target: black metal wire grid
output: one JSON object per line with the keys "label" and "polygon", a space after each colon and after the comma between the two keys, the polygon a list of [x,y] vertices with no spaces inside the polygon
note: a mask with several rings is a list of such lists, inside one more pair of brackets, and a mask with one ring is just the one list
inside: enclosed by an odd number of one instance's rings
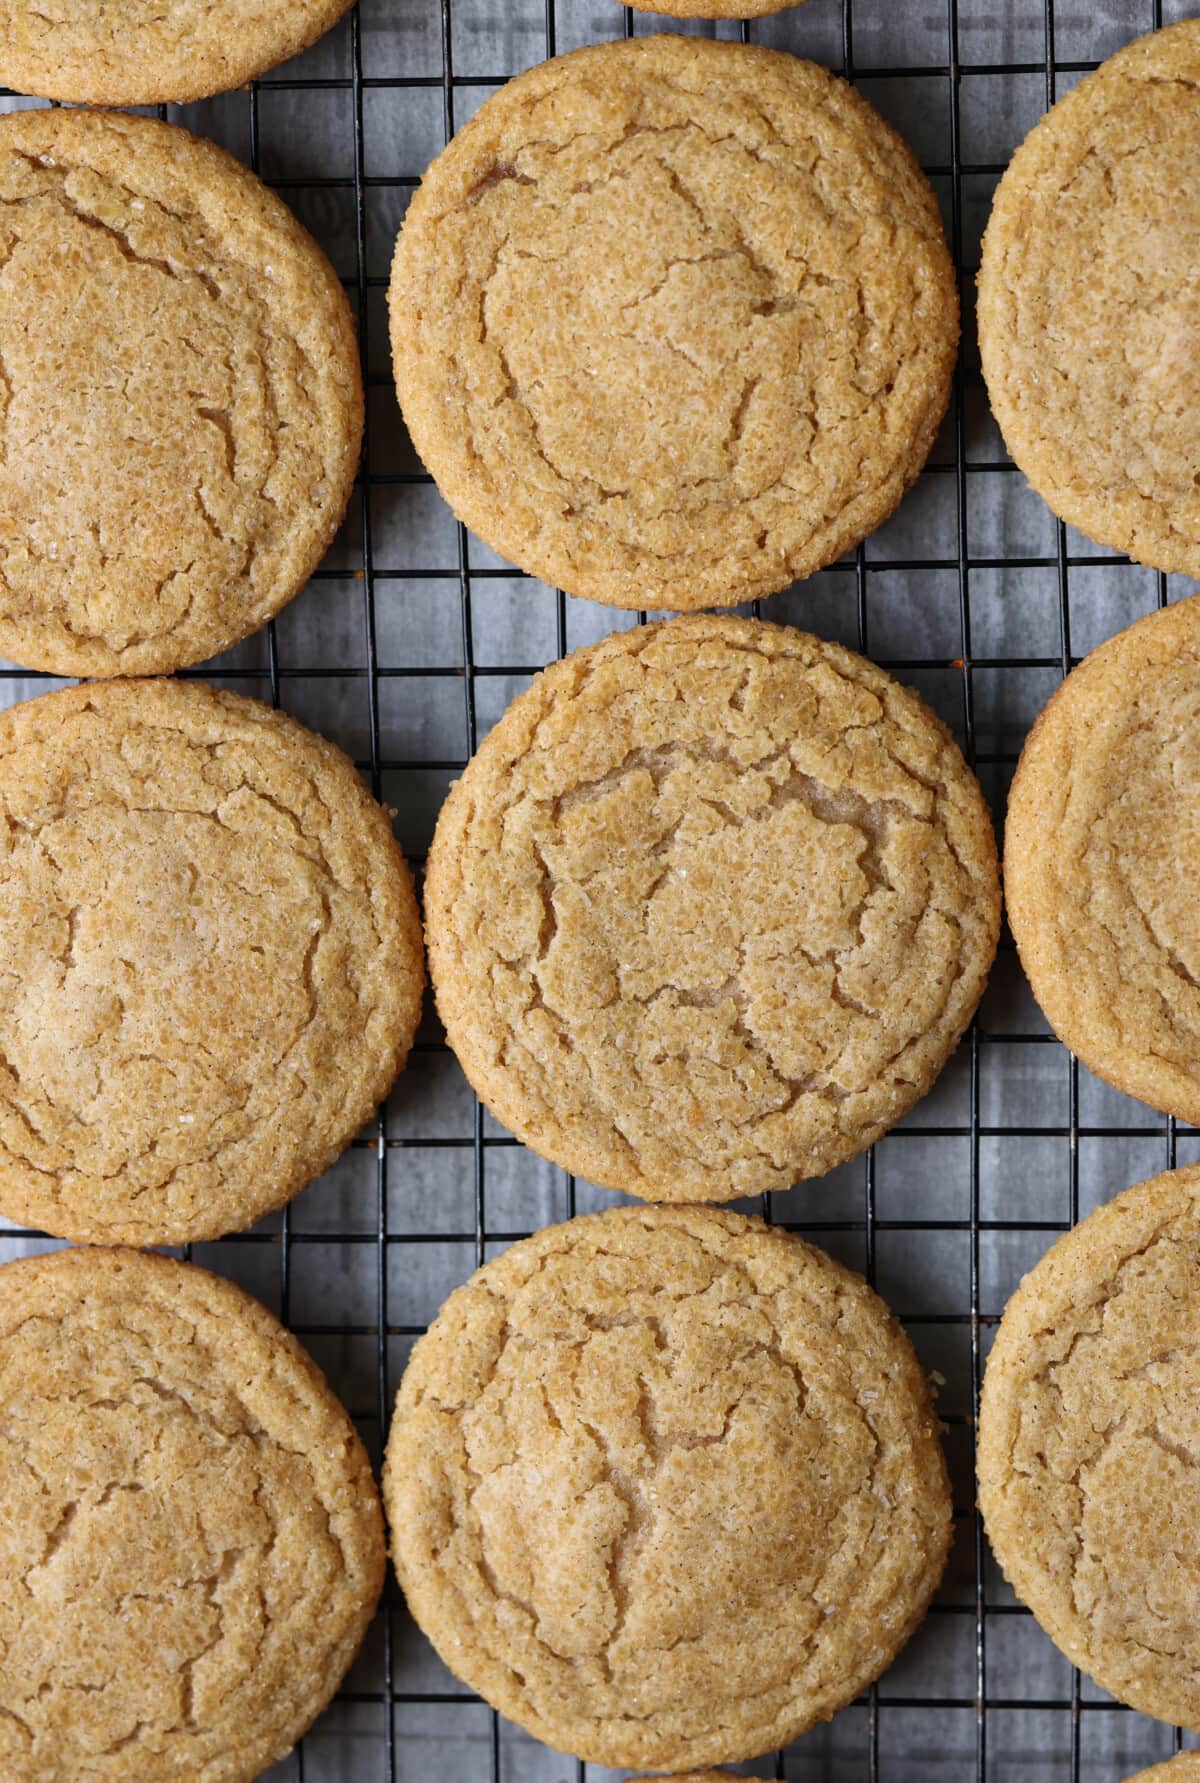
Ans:
{"label": "black metal wire grid", "polygon": [[[388,803],[418,868],[439,795],[505,702],[548,659],[622,621],[516,577],[439,512],[430,483],[399,437],[386,360],[386,245],[424,162],[486,92],[529,63],[580,41],[663,26],[602,0],[530,0],[517,28],[462,0],[359,1],[324,60],[311,54],[235,98],[182,114],[198,129],[227,139],[292,202],[336,258],[357,313],[370,403],[362,475],[342,541],[303,597],[256,642],[197,672],[260,693],[341,740]],[[763,1199],[758,1209],[849,1258],[886,1292],[928,1363],[948,1376],[941,1400],[957,1494],[958,1541],[947,1584],[908,1654],[850,1711],[773,1761],[777,1777],[812,1779],[1114,1779],[1179,1747],[1182,1738],[1118,1707],[1059,1660],[993,1570],[973,1503],[971,1436],[989,1335],[1016,1277],[1087,1207],[1140,1176],[1193,1155],[1190,1132],[1100,1088],[1051,1037],[1025,994],[1007,941],[993,991],[938,1090],[894,1134],[824,1186]],[[1081,652],[1147,607],[1188,591],[1094,548],[1030,503],[988,420],[968,325],[950,415],[933,458],[899,522],[768,612],[840,636],[923,690],[955,728],[999,810],[1026,723]],[[247,1282],[319,1356],[378,1458],[403,1357],[443,1293],[492,1253],[547,1220],[612,1201],[532,1160],[466,1093],[431,1018],[397,1091],[339,1168],[262,1229],[196,1251],[197,1259]],[[983,15],[966,0],[941,0],[934,16],[913,0],[890,22],[884,0],[813,0],[810,8],[731,33],[809,52],[855,81],[914,139],[942,201],[969,319],[978,228],[1012,141],[1066,85],[1132,34],[1163,23],[1163,4],[1056,20],[1055,0],[1013,0],[987,17],[1008,51],[1040,42],[1041,53],[971,59]],[[430,1662],[392,1584],[365,1653],[331,1710],[273,1777],[362,1783],[431,1778],[506,1783],[604,1775],[525,1742]],[[335,168],[293,167],[289,140],[331,102],[345,129]],[[439,108],[439,140],[397,166],[380,119]],[[537,650],[506,651],[519,607],[536,603],[542,622]],[[39,692],[43,678],[0,668],[2,703]],[[507,65],[478,68],[479,41],[507,44]],[[6,1251],[44,1247],[44,1235],[12,1232]],[[456,748],[446,747],[448,700],[460,706]],[[407,33],[419,44],[402,73],[394,47]],[[512,1183],[534,1170],[538,1186],[524,1198]]]}

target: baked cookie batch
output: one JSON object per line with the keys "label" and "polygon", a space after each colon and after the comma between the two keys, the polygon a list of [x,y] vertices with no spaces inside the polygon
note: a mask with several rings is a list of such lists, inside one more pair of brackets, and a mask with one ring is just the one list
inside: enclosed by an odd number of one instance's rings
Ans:
{"label": "baked cookie batch", "polygon": [[[406,1061],[429,968],[449,1042],[482,1102],[525,1144],[570,1172],[643,1202],[544,1229],[492,1259],[447,1300],[404,1371],[382,1472],[393,1559],[412,1614],[457,1677],[537,1738],[588,1762],[712,1782],[834,1715],[886,1668],[928,1608],[951,1545],[952,1509],[936,1414],[915,1352],[862,1279],[786,1230],[711,1205],[816,1178],[873,1144],[928,1091],[976,1011],[998,943],[1002,892],[992,825],[977,781],[949,733],[916,696],[861,656],[791,628],[704,611],[770,595],[839,558],[889,516],[923,466],[948,403],[959,335],[956,280],[932,192],[904,143],[851,87],[806,61],[747,45],[661,36],[600,44],[537,66],[490,97],[427,172],[399,236],[389,297],[396,384],[413,441],[454,512],[500,555],[577,596],[682,616],[618,633],[547,668],[493,728],[443,805],[427,869],[424,925],[386,813],[336,748],[260,703],[168,676],[248,637],[302,588],[341,523],[359,460],[363,387],[342,285],[285,206],[233,160],[179,128],[115,112],[29,109],[0,119],[0,648],[18,664],[91,680],[0,715],[0,1212],[78,1246],[0,1268],[0,1777],[238,1782],[281,1758],[338,1688],[374,1612],[385,1574],[382,1500],[351,1422],[300,1345],[249,1295],[196,1267],[131,1248],[219,1237],[284,1204],[344,1150]],[[1130,44],[1046,114],[1002,178],[983,249],[978,332],[989,395],[1013,457],[1061,519],[1159,569],[1200,574],[1200,20]],[[988,1366],[977,1431],[980,1507],[1003,1571],[1066,1656],[1124,1703],[1199,1732],[1200,1168],[1135,1186],[1058,1240],[1009,1302]],[[1012,787],[1005,840],[1006,909],[1033,990],[1057,1034],[1105,1081],[1173,1116],[1200,1123],[1200,607],[1188,600],[1140,620],[1074,669],[1032,729]],[[114,106],[188,99],[232,87],[306,46],[341,14],[346,0],[178,7],[0,0],[0,81],[44,97]],[[677,0],[678,16],[771,12]],[[1192,1775],[1188,1753],[1144,1777]]]}

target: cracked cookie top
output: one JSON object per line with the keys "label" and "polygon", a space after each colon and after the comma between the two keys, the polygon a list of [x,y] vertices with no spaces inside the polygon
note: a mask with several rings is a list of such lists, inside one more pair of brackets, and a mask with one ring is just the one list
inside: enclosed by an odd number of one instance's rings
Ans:
{"label": "cracked cookie top", "polygon": [[383,1484],[394,1560],[412,1612],[453,1671],[509,1717],[552,1746],[601,1765],[682,1769],[744,1758],[782,1746],[845,1704],[886,1666],[921,1618],[942,1571],[952,1529],[945,1469],[925,1383],[909,1342],[861,1278],[783,1230],[712,1208],[625,1208],[555,1226],[515,1245],[450,1296],[405,1370],[388,1445]]}
{"label": "cracked cookie top", "polygon": [[342,519],[357,465],[362,407],[356,340],[345,295],[325,257],[280,201],[228,155],[177,127],[134,116],[28,109],[0,119],[0,652],[21,664],[73,677],[163,673],[213,655],[255,631],[297,593],[319,562]]}
{"label": "cracked cookie top", "polygon": [[197,100],[238,87],[311,45],[343,15],[351,0],[118,0],[0,0],[0,84],[46,98],[106,106],[132,106]]}
{"label": "cracked cookie top", "polygon": [[1127,1783],[1196,1783],[1200,1778],[1200,1752],[1190,1750],[1180,1753],[1172,1759],[1138,1773]]}
{"label": "cracked cookie top", "polygon": [[1194,870],[1200,839],[1200,602],[1186,600],[1147,616],[1100,647],[1070,674],[1042,712],[1027,739],[1010,794],[1005,834],[1005,886],[1009,921],[1035,996],[1056,1033],[1096,1075],[1128,1094],[1190,1122],[1200,1122],[1200,918]]}
{"label": "cracked cookie top", "polygon": [[1200,1434],[1200,1168],[1162,1174],[1121,1194],[1061,1238],[1024,1280],[1006,1309],[987,1368],[981,1406],[978,1459],[979,1499],[993,1551],[1014,1589],[1066,1656],[1111,1694],[1145,1714],[1200,1731],[1200,1561],[1200,1502],[1196,1490]]}
{"label": "cracked cookie top", "polygon": [[537,66],[491,96],[428,171],[406,217],[396,251],[390,297],[396,386],[415,446],[457,514],[495,550],[554,585],[619,607],[691,609],[765,596],[835,560],[889,515],[924,463],[945,407],[957,344],[957,290],[934,197],[905,145],[855,91],[814,64],[757,47],[671,36],[604,43]]}
{"label": "cracked cookie top", "polygon": [[293,1195],[340,1153],[391,1085],[417,1025],[423,980],[420,925],[410,879],[384,813],[339,750],[272,709],[195,682],[103,682],[44,696],[0,715],[0,1207],[10,1218],[82,1241],[177,1244],[243,1228]]}
{"label": "cracked cookie top", "polygon": [[380,1593],[385,1563],[382,1515],[368,1460],[349,1419],[302,1347],[250,1295],[203,1270],[154,1255],[90,1249],[32,1257],[0,1267],[0,1772],[11,1783],[151,1783],[170,1776],[196,1783],[247,1783],[286,1753],[328,1701],[356,1653]]}
{"label": "cracked cookie top", "polygon": [[980,351],[990,400],[1012,457],[1054,512],[1092,538],[1162,570],[1200,576],[1200,195],[1194,171],[1200,162],[1200,19],[1189,19],[1138,40],[1107,61],[1054,106],[1019,148],[999,186],[983,244],[978,307]]}
{"label": "cracked cookie top", "polygon": [[977,1005],[995,949],[1000,892],[991,824],[978,785],[946,729],[914,695],[861,657],[797,631],[733,618],[691,617],[622,632],[547,669],[493,729],[443,807],[428,865],[426,911],[432,973],[449,1040],[481,1098],[527,1145],[588,1180],[654,1200],[726,1200],[818,1175],[861,1151],[912,1106],[942,1067]]}

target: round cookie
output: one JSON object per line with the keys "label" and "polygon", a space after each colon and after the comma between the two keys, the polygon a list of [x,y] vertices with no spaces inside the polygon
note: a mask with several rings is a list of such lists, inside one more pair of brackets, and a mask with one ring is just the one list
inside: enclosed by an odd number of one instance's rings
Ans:
{"label": "round cookie", "polygon": [[382,1516],[369,1462],[348,1417],[301,1346],[249,1294],[203,1270],[158,1256],[92,1249],[32,1257],[0,1267],[0,1642],[0,1773],[8,1780],[87,1778],[90,1783],[156,1783],[169,1776],[205,1783],[246,1783],[284,1756],[332,1696],[359,1646],[380,1594],[385,1566]]}
{"label": "round cookie", "polygon": [[237,87],[310,46],[344,14],[352,0],[168,0],[31,0],[0,0],[0,84],[45,98],[106,106],[127,106],[194,101]]}
{"label": "round cookie", "polygon": [[454,510],[493,550],[568,592],[626,608],[693,609],[769,595],[841,556],[890,514],[923,465],[946,406],[958,340],[958,295],[935,198],[907,148],[867,102],[824,69],[773,50],[676,36],[658,36],[593,45],[534,68],[492,95],[428,170],[400,231],[389,292],[397,389],[414,445]]}
{"label": "round cookie", "polygon": [[1162,570],[1200,576],[1200,235],[1200,193],[1194,173],[1200,154],[1200,19],[1190,19],[1135,41],[1109,60],[1054,106],[1028,136],[1001,179],[983,244],[978,303],[979,342],[989,397],[1011,456],[1055,513],[1091,538]]}
{"label": "round cookie", "polygon": [[383,1476],[393,1558],[412,1613],[450,1668],[504,1714],[553,1747],[600,1765],[681,1769],[738,1760],[780,1747],[834,1713],[883,1670],[919,1622],[942,1572],[952,1529],[947,1477],[925,1382],[908,1340],[863,1280],[782,1229],[709,1208],[623,1208],[546,1229],[507,1250],[452,1295],[413,1352],[397,1400]]}
{"label": "round cookie", "polygon": [[1068,1659],[1119,1700],[1160,1719],[1200,1730],[1200,1679],[1194,1659],[1200,1629],[1198,1587],[1200,1428],[1200,1167],[1160,1175],[1123,1193],[1060,1239],[1024,1280],[1005,1311],[988,1364],[981,1405],[978,1456],[979,1500],[995,1555],[1017,1594]]}
{"label": "round cookie", "polygon": [[177,127],[135,116],[41,109],[0,118],[0,653],[25,666],[81,677],[163,673],[219,653],[257,629],[299,591],[319,562],[341,522],[356,471],[363,422],[356,337],[344,291],[324,255],[279,199],[231,157]]}
{"label": "round cookie", "polygon": [[1193,868],[1200,837],[1200,603],[1188,600],[1150,614],[1100,647],[1070,674],[1040,715],[1026,742],[1011,791],[1005,832],[1004,873],[1009,922],[1036,998],[1059,1038],[1098,1076],[1131,1096],[1192,1122],[1200,1121],[1200,919]]}
{"label": "round cookie", "polygon": [[728,617],[689,617],[619,633],[548,668],[493,729],[444,804],[428,863],[425,902],[431,970],[449,1041],[481,1099],[526,1145],[588,1180],[651,1200],[728,1200],[821,1174],[863,1150],[919,1100],[950,1055],[980,998],[997,942],[1000,898],[992,827],[977,784],[945,728],[915,696],[860,656],[797,631]]}
{"label": "round cookie", "polygon": [[1178,1754],[1172,1759],[1151,1767],[1129,1779],[1127,1783],[1196,1783],[1200,1778],[1200,1752],[1186,1751]]}
{"label": "round cookie", "polygon": [[419,1013],[423,980],[421,930],[410,880],[387,819],[341,752],[278,711],[193,681],[98,682],[45,696],[0,715],[0,1209],[11,1218],[77,1240],[173,1245],[245,1227],[292,1196],[341,1152],[385,1093],[406,1056]]}

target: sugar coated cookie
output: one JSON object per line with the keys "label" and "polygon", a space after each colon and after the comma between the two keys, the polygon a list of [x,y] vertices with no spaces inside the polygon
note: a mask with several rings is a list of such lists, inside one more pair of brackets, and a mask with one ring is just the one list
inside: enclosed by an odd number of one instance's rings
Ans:
{"label": "sugar coated cookie", "polygon": [[357,346],[346,295],[324,255],[282,202],[234,159],[176,126],[130,115],[37,108],[0,118],[0,656],[68,677],[163,673],[213,656],[255,631],[299,591],[324,554],[342,520],[357,467],[363,417]]}
{"label": "sugar coated cookie", "polygon": [[1011,456],[1056,514],[1095,540],[1158,568],[1200,577],[1200,182],[1200,19],[1192,18],[1137,40],[1108,60],[1056,104],[1020,146],[998,188],[983,245],[978,307],[979,343],[989,396]]}
{"label": "sugar coated cookie", "polygon": [[1200,1682],[1195,1659],[1200,1630],[1196,1558],[1200,1543],[1200,1500],[1195,1489],[1200,1457],[1200,1167],[1166,1173],[1121,1194],[1059,1240],[1024,1280],[1005,1311],[987,1367],[979,1429],[979,1500],[994,1553],[1014,1589],[1068,1659],[1119,1700],[1148,1715],[1200,1731]]}
{"label": "sugar coated cookie", "polygon": [[452,791],[439,819],[425,884],[433,983],[451,1044],[481,1098],[527,1145],[591,1181],[653,1200],[725,1200],[821,1174],[865,1148],[913,1105],[941,1069],[978,1003],[996,946],[1000,897],[991,823],[978,786],[946,729],[916,697],[861,657],[797,631],[732,618],[690,617],[620,633],[551,667],[506,712]]}
{"label": "sugar coated cookie", "polygon": [[351,0],[0,0],[0,84],[47,98],[100,105],[125,106],[193,101],[237,87],[308,47],[342,16]]}
{"label": "sugar coated cookie", "polygon": [[1200,912],[1193,869],[1200,837],[1200,602],[1187,600],[1142,619],[1101,646],[1070,674],[1039,717],[1026,742],[1010,794],[1003,861],[1008,918],[1036,998],[1057,1034],[1095,1074],[1126,1093],[1192,1122],[1200,1122]]}
{"label": "sugar coated cookie", "polygon": [[537,66],[490,97],[427,172],[399,234],[390,293],[394,366],[401,403],[416,448],[458,516],[498,553],[568,592],[627,608],[693,609],[765,596],[837,559],[891,513],[925,461],[946,405],[958,337],[957,287],[934,196],[904,143],[856,91],[814,64],[762,48],[672,35],[607,42]]}
{"label": "sugar coated cookie", "polygon": [[419,1011],[423,978],[421,931],[413,891],[388,821],[341,752],[277,710],[194,682],[118,680],[47,695],[0,715],[0,1209],[11,1218],[81,1241],[177,1244],[242,1228],[288,1199],[339,1155],[386,1092],[407,1053]]}
{"label": "sugar coated cookie", "polygon": [[936,1423],[916,1356],[885,1307],[860,1278],[782,1229],[709,1208],[625,1208],[551,1227],[511,1247],[452,1295],[414,1350],[403,1380],[387,1449],[384,1488],[394,1558],[412,1613],[456,1675],[538,1739],[597,1765],[683,1769],[740,1759],[780,1747],[839,1709],[881,1672],[920,1621],[941,1573],[951,1535],[951,1505]]}
{"label": "sugar coated cookie", "polygon": [[77,1779],[98,1783],[248,1783],[285,1755],[333,1695],[358,1648],[381,1591],[385,1563],[382,1517],[369,1462],[350,1420],[303,1349],[262,1306],[228,1282],[187,1264],[134,1252],[85,1249],[32,1257],[0,1267],[0,1607],[0,1772],[8,1783]]}

